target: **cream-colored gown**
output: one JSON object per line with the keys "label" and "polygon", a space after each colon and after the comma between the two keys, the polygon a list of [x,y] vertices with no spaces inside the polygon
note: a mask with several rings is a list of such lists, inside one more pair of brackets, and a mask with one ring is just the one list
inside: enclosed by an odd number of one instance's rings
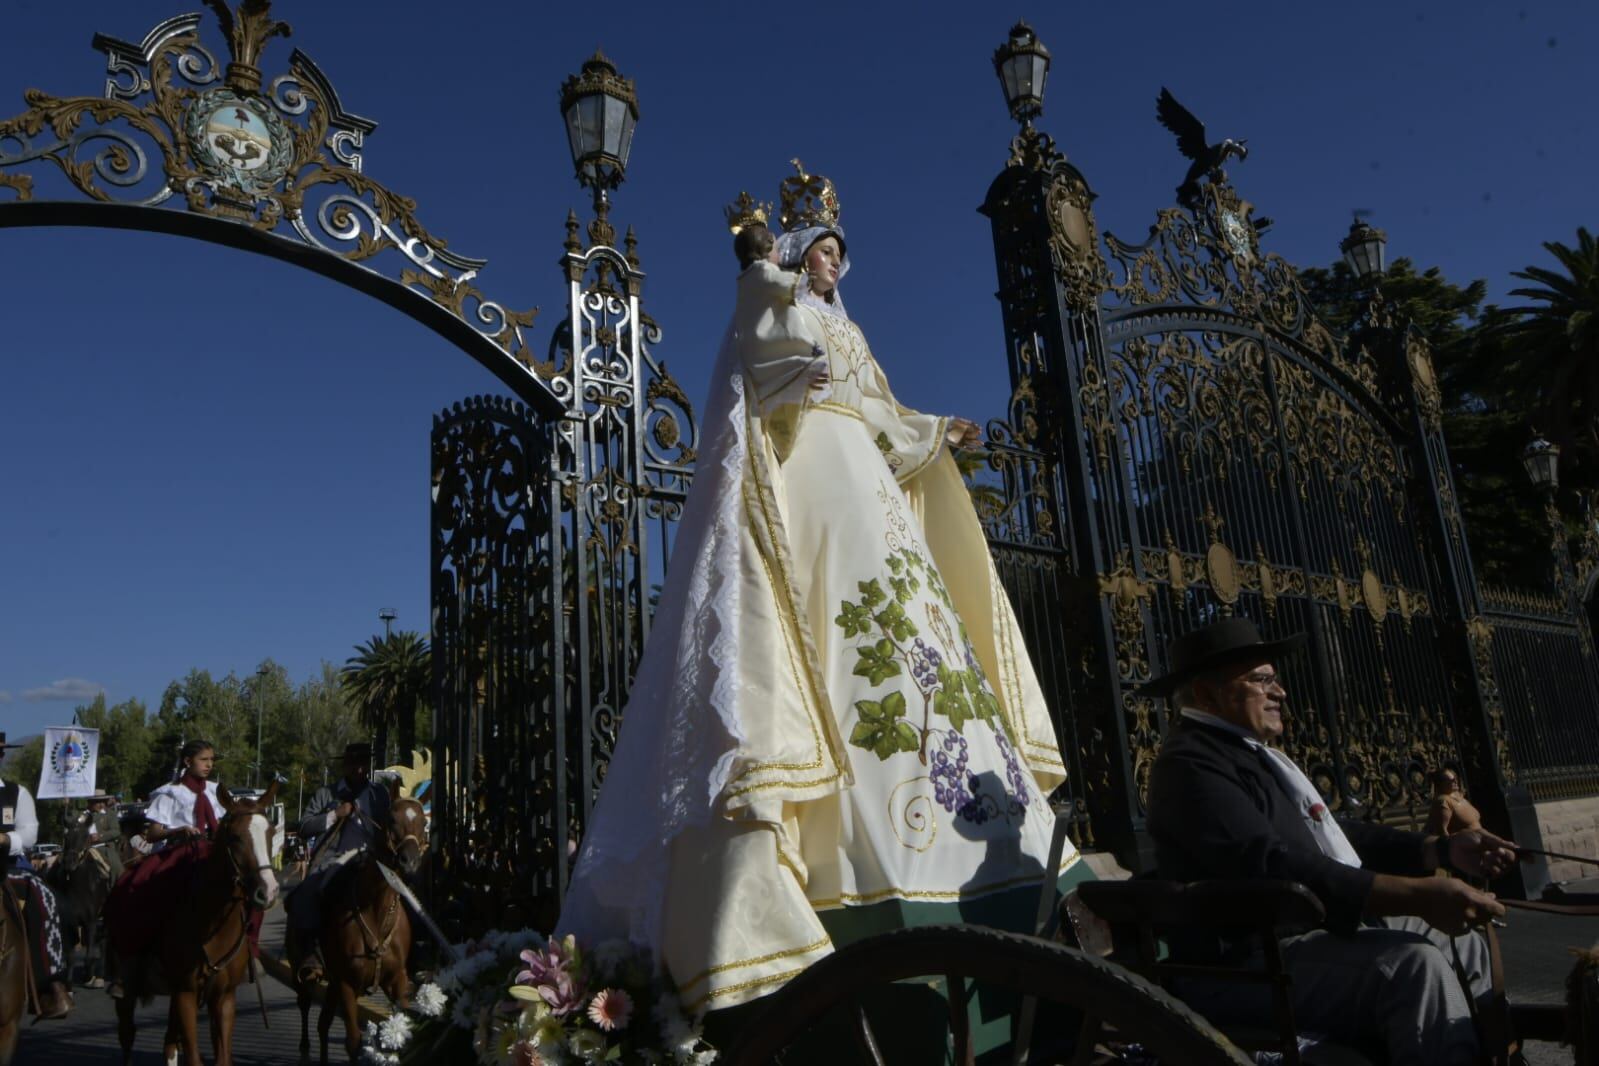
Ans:
{"label": "cream-colored gown", "polygon": [[[741,276],[734,328],[745,381],[747,455],[742,481],[745,548],[740,633],[741,725],[713,818],[676,834],[670,846],[660,951],[686,1005],[699,1011],[730,1006],[772,991],[844,939],[906,924],[986,918],[978,901],[1015,890],[1026,925],[1043,877],[1054,821],[1043,796],[1065,776],[1050,720],[967,492],[946,445],[947,420],[898,406],[860,330],[847,319],[795,303],[797,276],[761,262]],[[824,358],[831,382],[824,396],[809,389],[810,373]],[[1077,878],[1077,856],[1068,845],[1062,881]]]}

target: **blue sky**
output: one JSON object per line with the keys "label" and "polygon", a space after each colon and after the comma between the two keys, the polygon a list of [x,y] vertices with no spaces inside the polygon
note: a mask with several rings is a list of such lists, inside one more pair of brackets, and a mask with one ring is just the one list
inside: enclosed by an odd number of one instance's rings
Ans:
{"label": "blue sky", "polygon": [[[906,404],[983,419],[1002,413],[1006,390],[988,225],[975,211],[1013,135],[989,57],[1017,16],[1028,18],[1055,56],[1042,123],[1097,190],[1100,226],[1138,240],[1187,169],[1153,111],[1162,84],[1207,122],[1213,136],[1249,137],[1250,159],[1229,169],[1242,193],[1276,221],[1266,245],[1299,265],[1330,262],[1357,206],[1390,233],[1390,255],[1409,255],[1461,282],[1482,276],[1502,299],[1512,270],[1543,258],[1538,243],[1596,225],[1592,175],[1599,172],[1591,61],[1599,41],[1599,8],[1590,3],[1098,4],[537,4],[277,1],[274,13],[296,31],[262,57],[269,80],[297,46],[321,64],[350,110],[380,123],[365,147],[366,174],[419,201],[419,217],[457,252],[490,259],[481,287],[509,307],[541,306],[532,345],[541,352],[561,314],[560,248],[566,209],[587,203],[574,182],[556,102],[559,85],[599,44],[637,84],[643,116],[613,217],[638,228],[649,309],[666,331],[657,351],[697,399],[731,304],[734,266],[719,208],[744,187],[769,200],[793,155],[838,183],[854,266],[844,293]],[[86,230],[0,230],[0,721],[14,736],[62,721],[95,691],[156,704],[166,684],[193,667],[244,674],[269,657],[303,680],[379,629],[378,608],[397,607],[401,627],[427,627],[428,433],[432,414],[465,395],[499,390],[493,377],[443,340],[374,300],[277,262],[177,238]],[[98,95],[105,61],[88,46],[95,31],[133,40],[185,6],[154,0],[7,0],[0,17],[0,119],[23,110],[22,89]],[[43,197],[62,189],[37,169]]]}

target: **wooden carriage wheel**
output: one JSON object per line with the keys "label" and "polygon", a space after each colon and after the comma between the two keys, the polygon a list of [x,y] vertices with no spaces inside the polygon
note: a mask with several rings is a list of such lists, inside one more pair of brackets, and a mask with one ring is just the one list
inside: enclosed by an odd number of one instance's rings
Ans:
{"label": "wooden carriage wheel", "polygon": [[1135,1041],[1161,1062],[1191,1066],[1246,1066],[1252,1061],[1183,1003],[1133,973],[1098,957],[1045,940],[981,927],[953,925],[900,930],[862,940],[816,963],[771,997],[765,1009],[755,1016],[725,1060],[735,1066],[762,1066],[783,1061],[780,1053],[836,1008],[848,1010],[856,1043],[854,1059],[842,1048],[829,1066],[860,1062],[884,1066],[882,1044],[866,1016],[862,996],[875,988],[919,978],[942,979],[948,992],[949,1020],[956,1063],[970,1063],[974,1056],[966,1006],[977,985],[1035,997],[1042,1013],[1052,1004],[1076,1009],[1082,1016],[1074,1064],[1094,1062],[1093,1049],[1108,1026],[1125,1041]]}

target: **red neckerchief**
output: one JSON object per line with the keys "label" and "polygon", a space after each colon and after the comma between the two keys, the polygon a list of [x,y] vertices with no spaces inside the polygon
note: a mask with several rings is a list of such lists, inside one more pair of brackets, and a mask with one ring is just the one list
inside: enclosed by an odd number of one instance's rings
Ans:
{"label": "red neckerchief", "polygon": [[207,795],[206,782],[194,778],[186,772],[177,782],[195,794],[194,809],[194,824],[204,834],[208,836],[218,828],[218,822],[214,809]]}

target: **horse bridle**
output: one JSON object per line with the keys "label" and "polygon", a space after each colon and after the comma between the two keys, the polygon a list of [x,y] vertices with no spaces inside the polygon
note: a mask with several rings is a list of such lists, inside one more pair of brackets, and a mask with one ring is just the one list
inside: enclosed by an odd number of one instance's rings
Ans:
{"label": "horse bridle", "polygon": [[[243,875],[245,867],[239,861],[231,847],[223,847],[233,869],[234,878],[233,885],[243,890],[244,886]],[[260,872],[273,869],[272,865],[269,861],[255,866],[255,872],[259,874]],[[252,811],[248,814],[253,817],[261,812]]]}
{"label": "horse bridle", "polygon": [[[414,832],[406,832],[396,840],[391,833],[388,834],[391,851],[398,857],[401,848],[408,841],[416,844],[420,855],[426,853],[429,845],[424,837]],[[391,821],[393,816],[391,812]]]}

